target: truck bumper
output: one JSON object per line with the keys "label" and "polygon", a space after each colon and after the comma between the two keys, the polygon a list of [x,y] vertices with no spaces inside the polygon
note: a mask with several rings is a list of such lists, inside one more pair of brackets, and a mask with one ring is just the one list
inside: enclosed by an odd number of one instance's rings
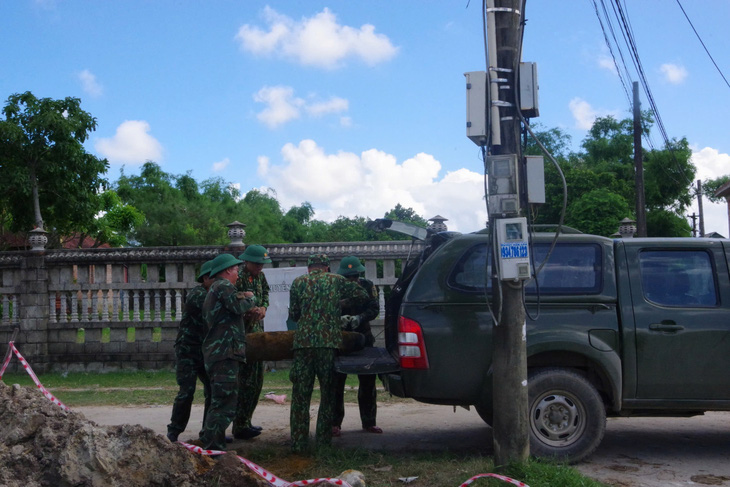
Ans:
{"label": "truck bumper", "polygon": [[397,397],[405,398],[406,397],[403,385],[403,382],[400,374],[396,373],[385,374],[383,382],[385,389],[393,395]]}

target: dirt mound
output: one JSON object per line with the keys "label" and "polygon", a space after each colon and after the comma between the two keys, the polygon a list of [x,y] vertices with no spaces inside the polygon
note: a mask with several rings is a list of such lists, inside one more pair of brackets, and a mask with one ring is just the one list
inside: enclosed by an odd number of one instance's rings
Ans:
{"label": "dirt mound", "polygon": [[9,385],[0,382],[0,484],[8,487],[75,486],[105,487],[126,486],[132,487],[163,486],[268,486],[269,484],[251,472],[233,455],[227,455],[219,461],[193,453],[140,425],[100,426],[77,413],[64,411],[47,399],[38,390]]}

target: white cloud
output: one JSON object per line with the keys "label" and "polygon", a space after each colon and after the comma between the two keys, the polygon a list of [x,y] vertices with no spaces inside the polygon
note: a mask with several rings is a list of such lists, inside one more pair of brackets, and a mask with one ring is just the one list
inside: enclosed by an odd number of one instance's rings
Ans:
{"label": "white cloud", "polygon": [[95,75],[87,69],[86,69],[78,73],[78,78],[81,83],[83,91],[87,94],[93,97],[100,97],[103,93],[103,88],[97,80]]}
{"label": "white cloud", "polygon": [[666,81],[672,84],[680,84],[684,82],[688,75],[688,71],[682,66],[668,63],[661,65],[660,70],[664,76]]}
{"label": "white cloud", "polygon": [[257,159],[257,172],[258,176],[263,178],[268,174],[269,168],[269,158],[265,156],[259,156]]}
{"label": "white cloud", "polygon": [[576,122],[576,128],[583,130],[588,130],[592,127],[593,123],[598,116],[598,114],[587,101],[580,98],[574,98],[569,103],[569,108]]}
{"label": "white cloud", "polygon": [[598,66],[602,69],[612,72],[614,74],[616,74],[616,66],[614,62],[612,57],[604,54],[601,54],[598,59]]}
{"label": "white cloud", "polygon": [[[339,97],[333,97],[325,101],[316,101],[316,95],[309,96],[311,101],[295,96],[292,86],[266,86],[260,89],[254,96],[254,102],[263,103],[268,106],[257,114],[257,119],[270,128],[274,129],[290,121],[301,118],[303,112],[312,117],[320,117],[330,114],[346,112],[349,108],[349,101]],[[344,125],[349,121],[349,117],[347,122],[340,121]]]}
{"label": "white cloud", "polygon": [[344,116],[340,118],[340,125],[343,127],[351,127],[352,125],[352,121],[351,117],[347,116]]}
{"label": "white cloud", "polygon": [[346,111],[349,109],[349,102],[345,99],[337,97],[332,97],[328,100],[323,102],[316,102],[305,106],[306,111],[313,117],[318,117],[330,113],[338,113]]}
{"label": "white cloud", "polygon": [[[700,150],[696,147],[692,147],[692,151],[691,162],[696,166],[697,170],[696,179],[701,179],[716,178],[730,173],[730,154],[722,153],[711,147],[706,147]],[[728,210],[726,202],[718,203],[712,203],[705,197],[703,200],[703,208],[705,233],[709,233],[714,231],[719,233],[726,237],[730,235],[730,230],[728,227]],[[699,209],[695,198],[690,208],[689,212],[699,214]]]}
{"label": "white cloud", "polygon": [[421,153],[400,163],[393,155],[374,149],[357,154],[342,151],[330,155],[312,140],[302,140],[298,145],[288,144],[282,147],[282,164],[271,164],[266,156],[259,158],[259,174],[265,180],[266,186],[275,190],[281,204],[286,208],[308,201],[315,207],[317,220],[334,221],[338,216],[379,218],[399,203],[405,207],[409,207],[425,218],[441,215],[450,220],[446,223],[451,230],[472,231],[483,228],[486,218],[483,197],[483,180],[481,174],[465,169],[447,173],[440,178],[442,166],[432,155]]}
{"label": "white cloud", "polygon": [[123,122],[117,129],[115,135],[110,138],[100,138],[94,144],[96,152],[106,158],[112,163],[142,164],[148,160],[159,162],[162,157],[163,150],[159,141],[149,134],[150,126],[146,121],[139,121],[133,120]]}
{"label": "white cloud", "polygon": [[238,196],[235,201],[240,201],[245,195],[241,193],[241,184],[239,183],[233,183],[229,184],[229,190],[230,190],[231,194],[237,194]]}
{"label": "white cloud", "polygon": [[696,147],[691,147],[692,151],[691,161],[697,169],[696,179],[701,179],[716,178],[725,175],[730,174],[730,154],[722,154],[717,150],[710,147],[706,147],[700,150]]}
{"label": "white cloud", "polygon": [[230,159],[228,158],[224,158],[223,160],[213,163],[212,168],[213,172],[219,172],[225,169],[230,163]]}
{"label": "white cloud", "polygon": [[240,44],[241,49],[261,56],[269,56],[274,55],[293,60],[303,65],[332,69],[342,66],[347,58],[357,58],[371,66],[390,60],[397,54],[398,50],[384,34],[376,34],[374,25],[365,24],[358,28],[338,24],[336,16],[327,8],[312,17],[306,17],[297,22],[267,6],[264,10],[263,17],[268,26],[268,30],[248,24],[241,26],[235,38]]}

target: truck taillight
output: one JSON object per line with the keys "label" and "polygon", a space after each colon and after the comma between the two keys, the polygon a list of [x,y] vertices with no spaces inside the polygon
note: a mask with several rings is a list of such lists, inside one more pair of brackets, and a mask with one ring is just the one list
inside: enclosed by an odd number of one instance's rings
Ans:
{"label": "truck taillight", "polygon": [[398,322],[398,339],[400,362],[401,368],[408,369],[425,369],[429,368],[421,326],[416,321],[400,316]]}

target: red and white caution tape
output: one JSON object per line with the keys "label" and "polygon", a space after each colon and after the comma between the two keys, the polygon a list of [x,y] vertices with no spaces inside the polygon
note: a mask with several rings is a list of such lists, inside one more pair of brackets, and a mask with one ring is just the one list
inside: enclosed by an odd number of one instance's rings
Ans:
{"label": "red and white caution tape", "polygon": [[[346,487],[351,487],[349,483],[339,478],[320,478],[290,482],[280,478],[258,465],[240,456],[236,456],[240,461],[265,480],[271,485],[277,487],[283,487],[294,486],[298,487],[314,485],[320,483],[326,483]],[[191,451],[204,455],[224,455],[227,451],[211,450],[206,450],[200,447],[179,441],[180,444]]]}
{"label": "red and white caution tape", "polygon": [[7,367],[12,357],[12,353],[11,353],[14,341],[10,341],[8,345],[8,350],[3,364],[1,369],[0,370],[0,380],[2,380],[2,378]]}
{"label": "red and white caution tape", "polygon": [[[239,460],[274,487],[301,487],[324,483],[345,487],[352,487],[348,482],[338,478],[317,478],[292,482],[288,482],[280,478],[258,465],[240,456],[236,456]],[[11,350],[16,355],[26,371],[31,377],[44,396],[67,412],[71,410],[54,396],[43,386],[30,366],[15,346],[13,340],[8,343],[10,353]],[[476,475],[463,483],[458,487],[466,487],[479,478],[488,477],[494,478],[521,487],[530,487],[523,482],[504,476],[491,473]],[[180,441],[179,443],[189,450],[199,454],[212,456],[225,454],[227,451],[211,450],[206,450],[200,447]],[[8,353],[0,371],[0,381],[13,355],[13,354]]]}
{"label": "red and white caution tape", "polygon": [[[8,343],[10,348],[13,351],[38,388],[43,394],[47,398],[67,412],[71,410],[54,396],[43,386],[30,366],[17,349],[12,341]],[[2,373],[4,371],[10,358],[10,354],[3,366]],[[3,376],[0,373],[0,378]]]}
{"label": "red and white caution tape", "polygon": [[507,483],[515,485],[521,487],[530,487],[525,483],[502,475],[490,473],[485,474],[480,474],[473,477],[463,483],[458,487],[466,487],[477,479],[479,478],[488,477],[495,478],[503,481]]}

